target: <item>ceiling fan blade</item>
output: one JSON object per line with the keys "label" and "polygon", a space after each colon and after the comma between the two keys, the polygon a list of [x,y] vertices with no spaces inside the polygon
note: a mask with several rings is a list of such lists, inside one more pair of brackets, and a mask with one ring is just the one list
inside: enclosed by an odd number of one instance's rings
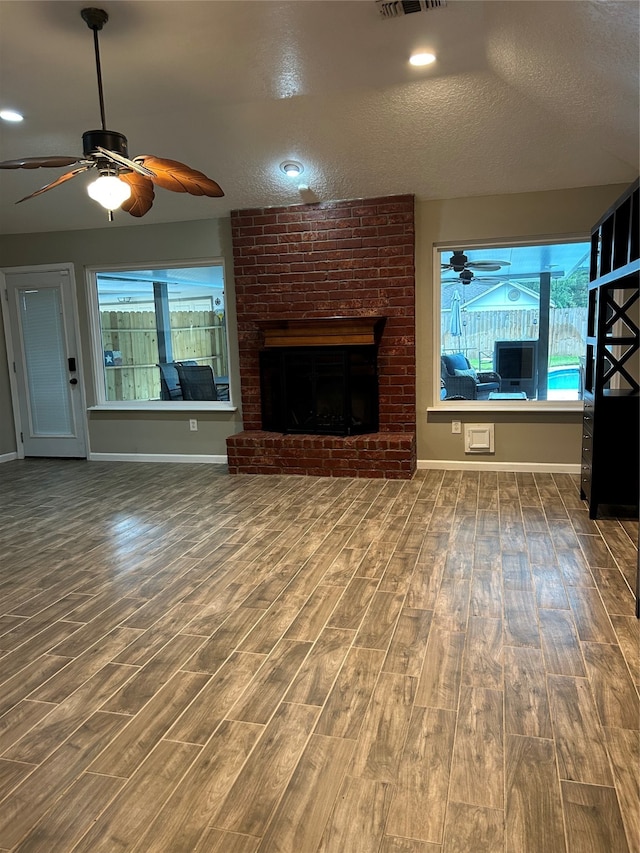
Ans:
{"label": "ceiling fan blade", "polygon": [[43,157],[22,158],[0,162],[0,168],[9,169],[16,169],[21,168],[30,169],[34,169],[42,167],[60,167],[72,165],[81,162],[85,162],[82,158],[75,156],[49,156]]}
{"label": "ceiling fan blade", "polygon": [[124,166],[141,175],[148,177],[154,177],[154,174],[151,170],[140,163],[130,160],[122,155],[99,146],[96,146],[96,150],[100,152],[106,158],[120,165]]}
{"label": "ceiling fan blade", "polygon": [[487,260],[470,261],[465,265],[470,268],[493,270],[501,268],[503,266],[507,266],[511,265],[511,261],[499,260],[491,260],[487,259]]}
{"label": "ceiling fan blade", "polygon": [[485,262],[468,262],[465,267],[468,269],[483,271],[496,271],[500,269],[501,265],[497,263]]}
{"label": "ceiling fan blade", "polygon": [[155,194],[152,179],[135,172],[130,173],[120,174],[119,179],[127,183],[131,189],[131,196],[122,204],[120,209],[136,217],[142,217],[152,206]]}
{"label": "ceiling fan blade", "polygon": [[483,285],[503,283],[502,279],[481,275],[473,275],[472,277],[467,279],[457,276],[454,278],[442,278],[440,283],[448,285],[454,284],[461,285],[459,284],[467,285],[473,283],[478,283]]}
{"label": "ceiling fan blade", "polygon": [[85,164],[75,169],[60,176],[54,181],[23,198],[17,201],[16,204],[37,196],[64,183],[79,174],[93,167],[93,163],[89,164]]}
{"label": "ceiling fan blade", "polygon": [[186,192],[193,195],[213,197],[220,197],[225,194],[217,183],[202,173],[180,162],[168,159],[159,158],[152,155],[143,155],[135,158],[137,163],[141,163],[153,170],[153,183],[161,187],[176,192]]}

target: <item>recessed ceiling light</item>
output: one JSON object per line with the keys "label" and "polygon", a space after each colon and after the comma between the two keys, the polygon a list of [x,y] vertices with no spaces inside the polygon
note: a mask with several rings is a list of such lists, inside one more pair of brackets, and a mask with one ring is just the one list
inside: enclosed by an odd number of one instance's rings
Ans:
{"label": "recessed ceiling light", "polygon": [[23,120],[23,115],[22,115],[16,111],[8,109],[0,110],[0,119],[10,122],[19,122]]}
{"label": "recessed ceiling light", "polygon": [[428,65],[436,61],[436,57],[434,54],[427,52],[419,52],[412,55],[409,60],[410,64],[418,67]]}
{"label": "recessed ceiling light", "polygon": [[299,176],[305,170],[301,163],[292,160],[288,160],[281,163],[280,168],[288,177],[294,178]]}

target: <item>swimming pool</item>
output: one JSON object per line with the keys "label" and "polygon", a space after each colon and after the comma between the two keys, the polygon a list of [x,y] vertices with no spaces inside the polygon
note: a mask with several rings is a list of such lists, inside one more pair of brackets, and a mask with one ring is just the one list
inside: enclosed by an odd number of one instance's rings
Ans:
{"label": "swimming pool", "polygon": [[548,390],[578,391],[580,386],[580,372],[578,367],[573,368],[563,368],[549,371],[548,376]]}

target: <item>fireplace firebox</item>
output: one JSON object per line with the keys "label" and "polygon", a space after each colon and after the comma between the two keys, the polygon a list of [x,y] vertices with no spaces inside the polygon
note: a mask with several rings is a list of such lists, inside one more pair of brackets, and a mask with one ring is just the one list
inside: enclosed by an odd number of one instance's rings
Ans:
{"label": "fireplace firebox", "polygon": [[263,324],[266,345],[260,354],[260,377],[262,424],[264,430],[284,433],[346,436],[378,432],[379,427],[377,351],[384,318],[358,318],[336,318]]}
{"label": "fireplace firebox", "polygon": [[346,436],[378,431],[378,388],[375,346],[355,347],[288,348],[262,351],[260,361],[263,430],[286,433],[339,435]]}

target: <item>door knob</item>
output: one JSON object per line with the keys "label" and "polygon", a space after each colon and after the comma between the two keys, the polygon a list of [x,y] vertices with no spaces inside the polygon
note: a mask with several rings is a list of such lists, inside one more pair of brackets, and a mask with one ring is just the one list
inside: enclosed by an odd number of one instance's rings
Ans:
{"label": "door knob", "polygon": [[70,384],[74,385],[78,384],[78,379],[74,377],[69,380]]}

